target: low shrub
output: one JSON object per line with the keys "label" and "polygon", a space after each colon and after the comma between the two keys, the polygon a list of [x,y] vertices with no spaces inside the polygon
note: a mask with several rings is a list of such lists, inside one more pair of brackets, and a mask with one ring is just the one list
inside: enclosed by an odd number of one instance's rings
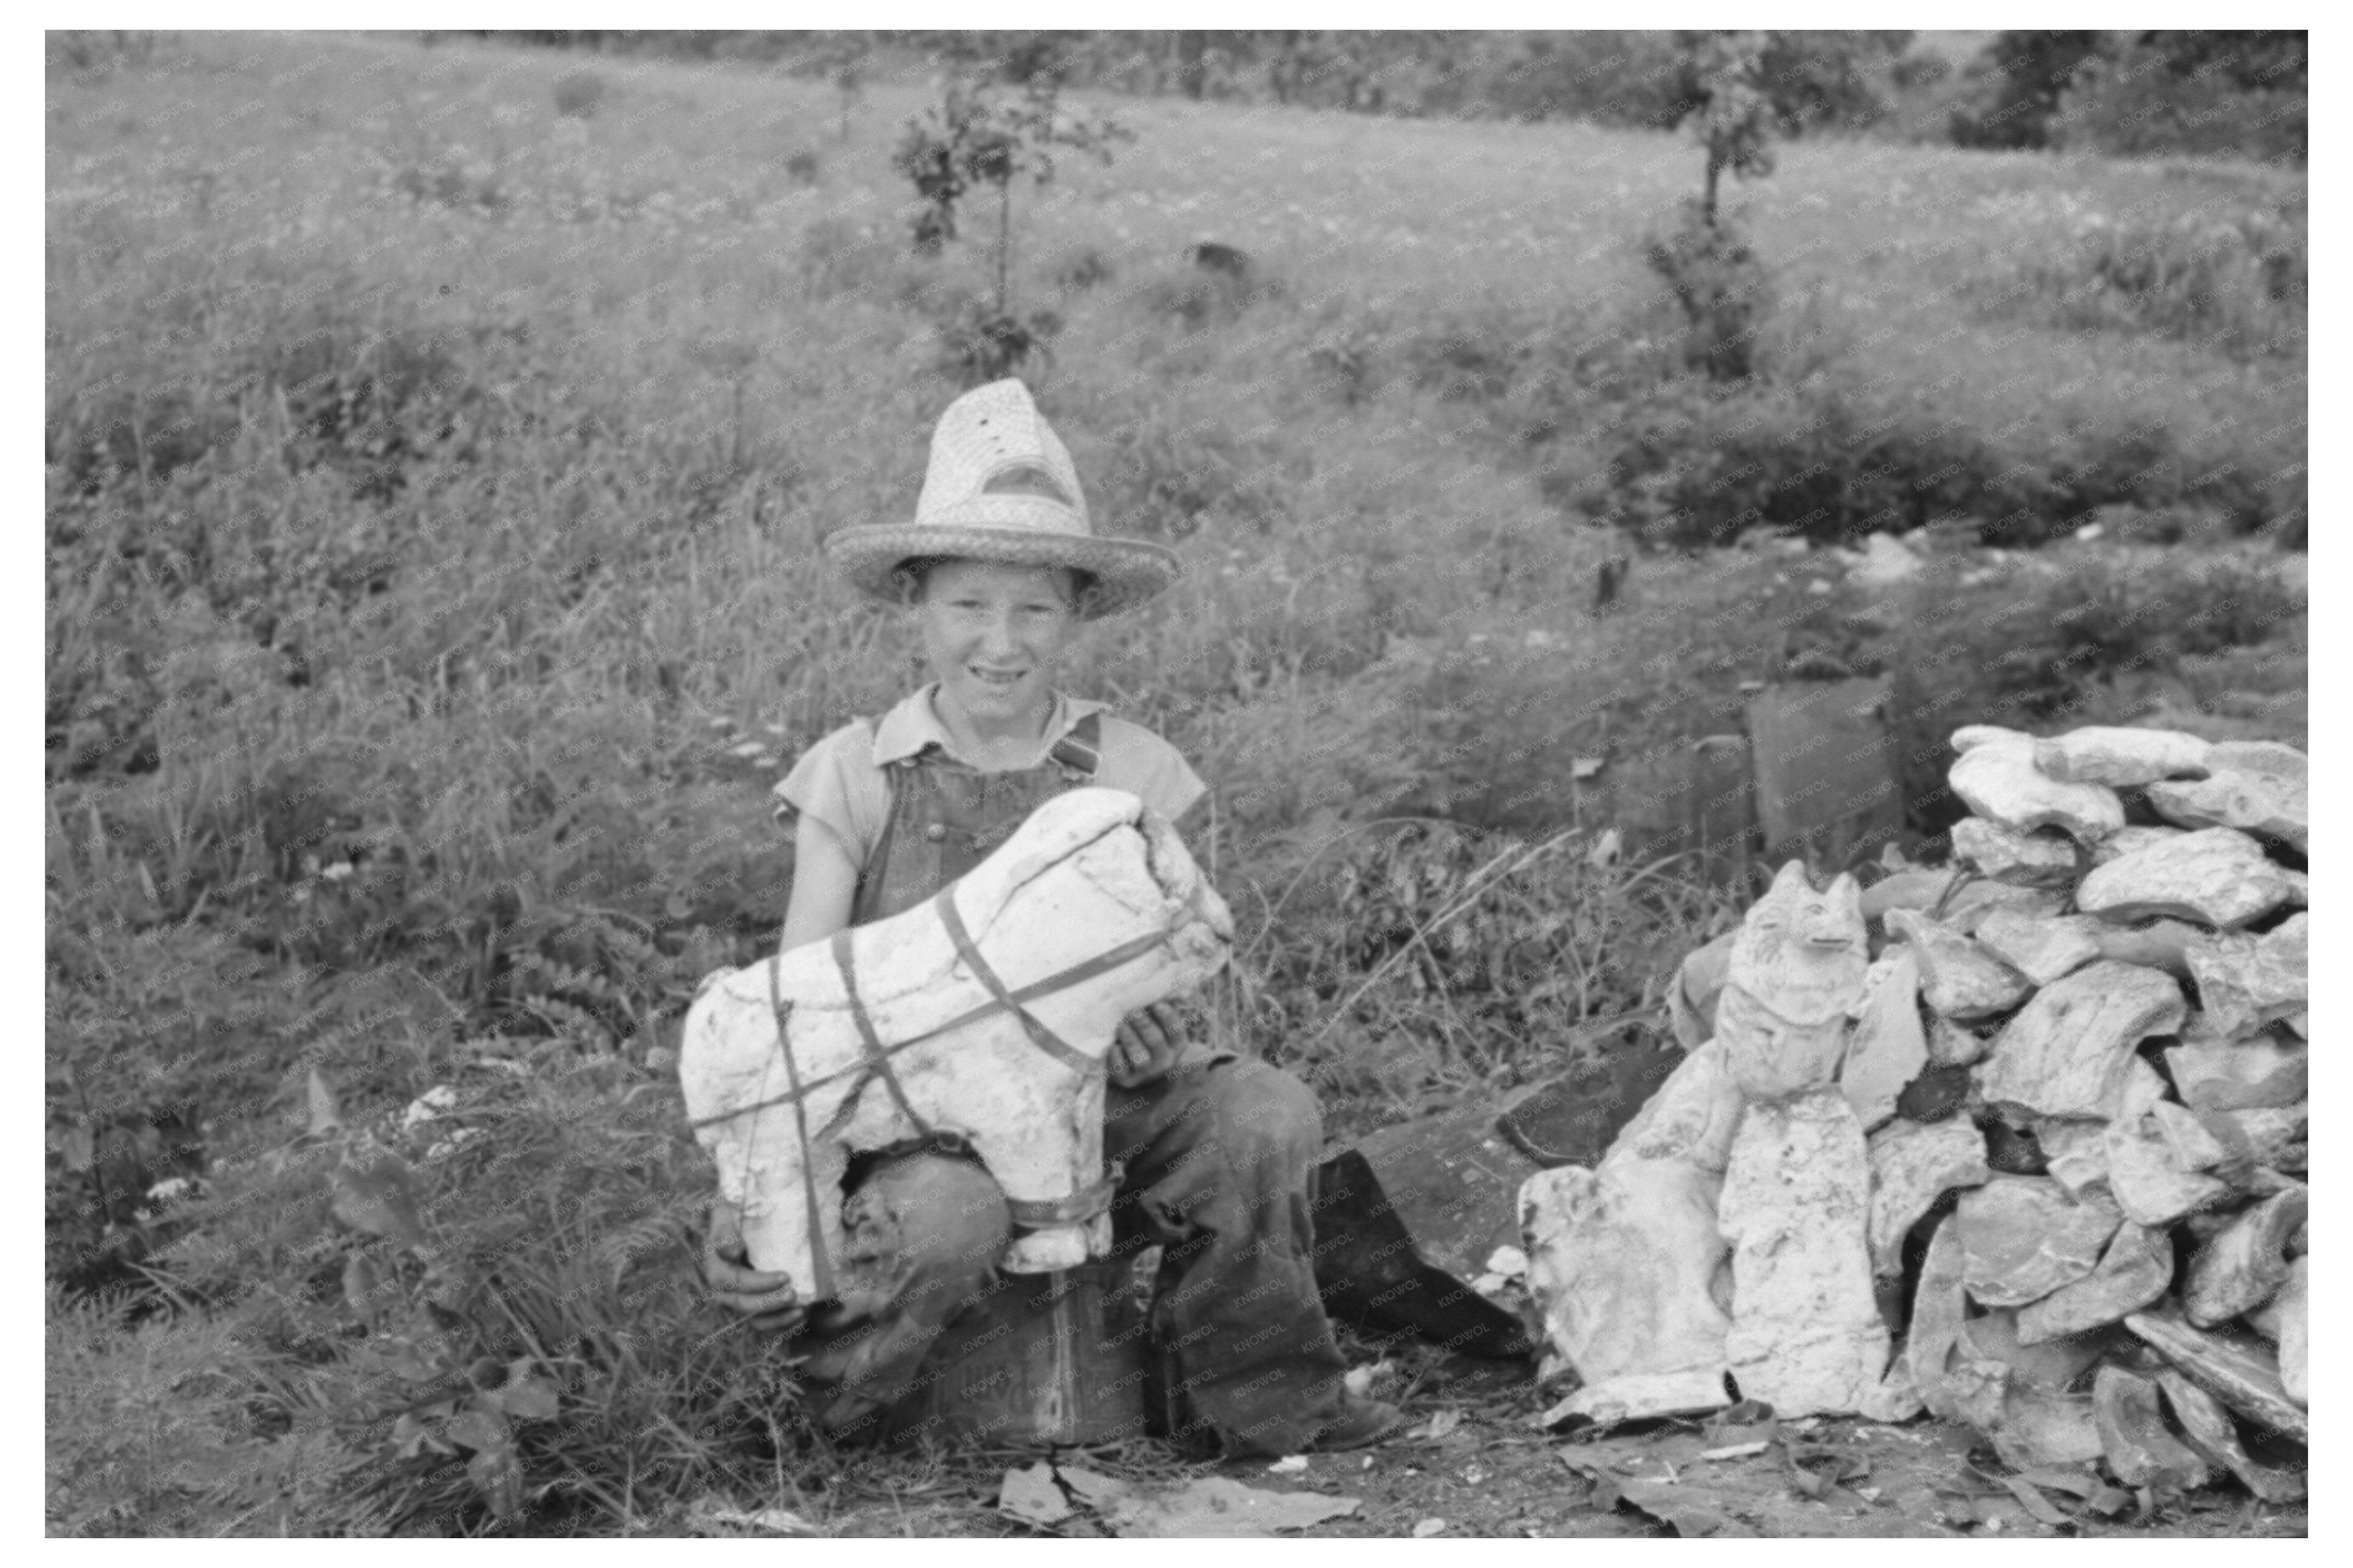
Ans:
{"label": "low shrub", "polygon": [[1062,328],[1061,317],[1050,310],[1018,311],[994,309],[976,299],[961,297],[936,319],[939,368],[959,390],[965,390],[1017,374],[1026,368],[1041,373],[1052,365],[1051,339]]}
{"label": "low shrub", "polygon": [[1098,471],[1106,514],[1122,516],[1143,536],[1169,540],[1188,539],[1213,518],[1250,523],[1261,531],[1273,527],[1282,515],[1272,455],[1263,444],[1244,441],[1219,424],[1193,423],[1155,407],[1128,421],[1104,426],[1100,432],[1109,442],[1109,458]]}
{"label": "low shrub", "polygon": [[[53,1419],[50,1432],[52,1528],[146,1527],[198,1519],[225,1532],[560,1531],[583,1513],[616,1528],[686,1500],[663,1489],[727,1480],[755,1488],[767,1458],[811,1441],[794,1415],[791,1383],[759,1334],[713,1319],[700,1326],[692,1239],[712,1185],[707,1161],[687,1131],[673,1073],[660,1055],[639,1066],[575,1040],[509,1041],[492,1037],[430,1050],[375,1093],[338,1096],[325,1076],[310,1078],[298,1137],[222,1162],[185,1236],[155,1258],[159,1276],[192,1310],[129,1328],[118,1309],[52,1314],[52,1373],[60,1352],[103,1392],[138,1348],[150,1369],[185,1369],[125,1396],[164,1402],[144,1420]],[[159,1451],[157,1418],[185,1425],[194,1447]],[[228,1510],[268,1473],[282,1485],[240,1516]]]}
{"label": "low shrub", "polygon": [[1116,269],[1110,258],[1096,247],[1088,247],[1060,263],[1052,273],[1053,285],[1065,295],[1092,289],[1112,279],[1116,274]]}
{"label": "low shrub", "polygon": [[2253,86],[2227,69],[2177,69],[2164,48],[2134,44],[2109,57],[2094,58],[2074,73],[2050,120],[2051,145],[2064,151],[2094,151],[2117,156],[2191,155],[2304,164],[2308,151],[2308,100],[2300,48],[2294,60],[2295,69],[2270,86]]}
{"label": "low shrub", "polygon": [[2259,208],[2228,222],[2189,214],[2167,222],[2098,222],[2080,229],[2072,254],[2021,264],[2010,277],[1981,279],[1970,290],[1997,313],[2017,314],[2023,308],[2066,330],[2160,334],[2239,355],[2300,355],[2305,353],[2309,291],[2306,228],[2301,213]]}
{"label": "low shrub", "polygon": [[1649,236],[1642,247],[1647,267],[1669,285],[1686,318],[1685,363],[1716,382],[1736,382],[1749,377],[1757,367],[1757,337],[1772,308],[1770,279],[1739,226],[1729,216],[1704,219],[1696,204],[1685,203],[1680,225],[1667,234]]}
{"label": "low shrub", "polygon": [[1274,1060],[1303,1074],[1347,1121],[1343,1136],[1419,1113],[1435,1094],[1506,1089],[1560,1070],[1631,1018],[1663,1030],[1663,1016],[1650,1016],[1682,956],[1737,918],[1735,896],[1690,879],[1678,865],[1627,866],[1594,854],[1594,834],[1568,828],[1532,840],[1437,819],[1373,822],[1327,840],[1273,896],[1255,943],[1237,967],[1247,1019]]}
{"label": "low shrub", "polygon": [[1176,319],[1189,330],[1230,326],[1255,306],[1284,297],[1287,291],[1281,279],[1261,278],[1255,268],[1246,272],[1196,268],[1155,279],[1136,290],[1134,297],[1150,316]]}
{"label": "low shrub", "polygon": [[593,118],[599,112],[608,96],[609,87],[605,79],[593,70],[578,69],[565,73],[557,79],[553,89],[554,106],[561,116],[583,119]]}

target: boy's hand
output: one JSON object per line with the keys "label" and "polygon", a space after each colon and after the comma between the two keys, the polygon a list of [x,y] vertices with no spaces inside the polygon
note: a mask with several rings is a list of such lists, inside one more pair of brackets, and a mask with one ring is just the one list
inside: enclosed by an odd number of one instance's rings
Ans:
{"label": "boy's hand", "polygon": [[789,1273],[755,1270],[750,1268],[741,1234],[740,1217],[734,1205],[723,1199],[713,1201],[702,1267],[702,1278],[713,1301],[730,1312],[749,1319],[754,1328],[765,1331],[789,1331],[797,1327],[808,1310],[799,1301]]}
{"label": "boy's hand", "polygon": [[1120,1089],[1136,1089],[1159,1080],[1175,1064],[1187,1039],[1182,1013],[1171,1003],[1155,1003],[1129,1015],[1119,1026],[1107,1058],[1109,1081]]}

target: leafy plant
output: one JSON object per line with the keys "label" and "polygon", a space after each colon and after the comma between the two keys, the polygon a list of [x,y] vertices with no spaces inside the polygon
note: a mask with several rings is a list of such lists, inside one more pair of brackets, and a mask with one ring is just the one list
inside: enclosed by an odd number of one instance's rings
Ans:
{"label": "leafy plant", "polygon": [[1644,260],[1671,288],[1688,321],[1685,359],[1715,382],[1741,382],[1755,373],[1758,328],[1770,305],[1769,279],[1737,222],[1713,216],[1713,176],[1708,206],[1702,208],[1686,202],[1684,221],[1669,236],[1649,239]]}
{"label": "leafy plant", "polygon": [[1276,1057],[1327,1085],[1343,1103],[1382,1102],[1408,1115],[1429,1090],[1506,1086],[1563,1065],[1563,1050],[1593,1051],[1607,1034],[1650,1016],[1681,956],[1729,923],[1734,902],[1672,863],[1631,868],[1597,853],[1595,834],[1570,828],[1533,840],[1433,819],[1372,824],[1341,837],[1278,889],[1253,949],[1243,956],[1255,1022],[1273,1039]]}
{"label": "leafy plant", "polygon": [[592,70],[581,69],[569,72],[559,78],[554,87],[554,104],[559,114],[568,117],[585,119],[593,118],[602,106],[608,90],[608,85],[603,78]]}
{"label": "leafy plant", "polygon": [[936,255],[956,236],[960,205],[974,192],[994,186],[997,198],[996,237],[992,247],[993,302],[987,309],[961,308],[941,321],[947,362],[969,384],[1003,375],[1038,353],[1060,325],[1051,311],[1016,312],[1009,282],[1015,236],[1013,188],[1025,174],[1035,187],[1051,181],[1056,148],[1095,155],[1108,165],[1116,142],[1134,140],[1133,133],[1105,114],[1071,115],[1060,107],[1059,76],[1042,70],[1029,76],[1019,98],[988,97],[978,83],[959,77],[950,80],[941,100],[908,123],[893,158],[893,167],[909,180],[924,205],[913,221],[913,244],[919,254]]}
{"label": "leafy plant", "polygon": [[1773,101],[1763,85],[1762,54],[1767,36],[1757,33],[1717,33],[1704,36],[1697,47],[1695,61],[1702,105],[1692,125],[1706,154],[1700,214],[1709,228],[1716,224],[1718,182],[1726,170],[1740,180],[1771,174],[1775,164],[1769,141],[1773,121]]}
{"label": "leafy plant", "polygon": [[308,1079],[308,1127],[298,1145],[334,1158],[327,1173],[332,1217],[353,1237],[343,1255],[340,1286],[343,1302],[368,1334],[357,1364],[406,1386],[408,1393],[386,1438],[390,1458],[465,1453],[467,1477],[495,1516],[508,1519],[521,1510],[522,1477],[516,1432],[522,1424],[554,1419],[558,1412],[557,1384],[543,1352],[507,1358],[484,1353],[495,1296],[462,1253],[429,1237],[419,1202],[417,1178],[405,1160],[364,1131],[346,1129],[331,1088],[315,1068]]}

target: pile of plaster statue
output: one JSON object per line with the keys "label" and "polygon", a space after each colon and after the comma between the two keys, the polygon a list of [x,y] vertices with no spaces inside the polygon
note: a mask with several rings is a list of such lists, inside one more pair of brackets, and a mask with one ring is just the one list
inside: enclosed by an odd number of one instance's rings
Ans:
{"label": "pile of plaster statue", "polygon": [[1543,1374],[1575,1386],[1546,1416],[1551,1426],[1701,1414],[1751,1398],[1787,1416],[1847,1415],[1895,1423],[1926,1413],[1974,1426],[2012,1467],[2095,1465],[2130,1488],[2188,1489],[2231,1474],[2267,1501],[2301,1498],[2307,1422],[2306,757],[2292,747],[2140,729],[2087,728],[2048,739],[1978,725],[1957,732],[1950,785],[1972,814],[1954,828],[1949,868],[1894,867],[1866,891],[1847,875],[1818,892],[1792,862],[1736,930],[1686,958],[1670,1001],[1687,1057],[1593,1169],[1567,1166],[1531,1177],[1519,1197],[1529,1277],[1551,1349]]}

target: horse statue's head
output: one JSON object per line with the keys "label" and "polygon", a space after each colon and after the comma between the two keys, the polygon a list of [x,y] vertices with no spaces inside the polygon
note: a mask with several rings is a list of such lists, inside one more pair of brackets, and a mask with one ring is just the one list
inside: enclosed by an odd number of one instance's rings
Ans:
{"label": "horse statue's head", "polygon": [[1228,959],[1232,918],[1171,826],[1125,792],[1083,787],[1049,799],[987,859],[928,903],[708,983],[688,1015],[680,1062],[689,1116],[717,1165],[722,1194],[740,1205],[750,1259],[821,1292],[831,1288],[824,1258],[839,1248],[839,1178],[849,1155],[934,1131],[961,1135],[979,1155],[1027,1222],[1006,1263],[1015,1268],[1066,1268],[1108,1242],[1107,1215],[1084,1210],[1102,1186],[1103,1060],[1121,1020],[1142,1006],[1197,989]]}

